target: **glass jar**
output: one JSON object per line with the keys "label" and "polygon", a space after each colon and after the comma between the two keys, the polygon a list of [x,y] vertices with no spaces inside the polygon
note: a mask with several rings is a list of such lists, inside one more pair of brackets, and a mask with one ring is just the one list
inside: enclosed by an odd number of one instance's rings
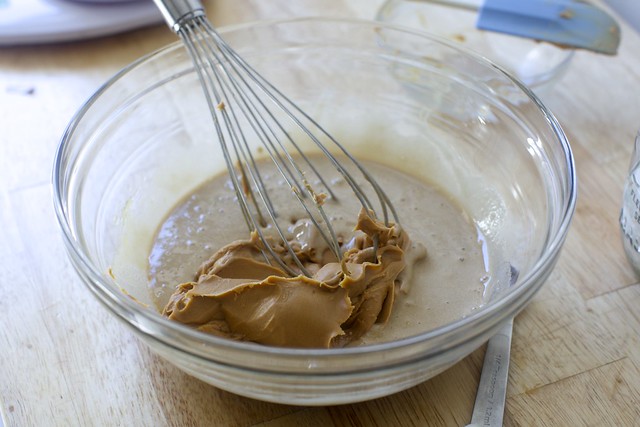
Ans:
{"label": "glass jar", "polygon": [[623,246],[628,259],[636,272],[640,275],[640,131],[636,138],[630,167],[628,176],[626,180],[623,194],[622,207],[620,215],[620,223],[623,241]]}
{"label": "glass jar", "polygon": [[378,10],[376,20],[425,31],[434,34],[479,53],[504,68],[536,92],[538,96],[544,96],[566,71],[574,54],[574,50],[560,47],[550,43],[545,43],[521,37],[476,29],[477,11],[469,8],[455,6],[456,2],[450,2],[439,0],[387,0]]}

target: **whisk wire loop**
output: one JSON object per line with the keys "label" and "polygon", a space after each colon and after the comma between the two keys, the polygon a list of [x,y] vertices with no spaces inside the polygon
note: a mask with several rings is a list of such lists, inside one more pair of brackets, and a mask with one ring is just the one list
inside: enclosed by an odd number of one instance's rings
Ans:
{"label": "whisk wire loop", "polygon": [[[289,117],[325,155],[346,180],[364,207],[371,211],[375,212],[373,205],[352,176],[309,128],[302,123],[300,119],[287,109],[285,103],[303,117],[316,129],[336,146],[342,154],[346,156],[356,167],[373,188],[378,198],[379,198],[385,224],[389,225],[388,207],[391,212],[391,216],[397,221],[397,213],[388,197],[369,173],[361,164],[343,145],[327,132],[310,116],[269,81],[253,69],[239,54],[229,47],[222,37],[212,27],[205,19],[205,23],[215,36],[221,50],[225,51],[230,57],[243,67],[247,74]],[[316,168],[293,138],[283,129],[290,143],[296,150],[298,154],[309,166],[319,178],[332,197],[336,197],[332,192],[330,186],[326,185],[321,175],[317,172]],[[295,163],[285,149],[291,163]]]}
{"label": "whisk wire loop", "polygon": [[[218,34],[203,14],[197,14],[172,26],[182,39],[193,62],[208,105],[235,194],[248,227],[263,242],[262,249],[265,259],[270,263],[274,260],[290,275],[310,275],[288,240],[260,171],[249,141],[259,142],[275,165],[278,172],[306,213],[307,217],[338,260],[341,260],[341,246],[330,219],[323,207],[326,195],[316,191],[314,184],[319,186],[335,201],[336,195],[307,155],[303,147],[281,121],[288,120],[328,159],[352,190],[362,206],[375,218],[375,209],[364,189],[324,144],[322,138],[334,144],[338,152],[351,162],[371,186],[382,210],[384,222],[389,225],[389,211],[397,223],[397,215],[389,199],[365,168],[335,139],[312,118],[243,60]],[[263,229],[269,227],[275,230],[296,268],[286,264],[271,245]],[[301,166],[300,162],[308,166],[311,177]],[[249,129],[253,133],[250,138],[245,134]],[[378,245],[374,242],[375,253]]]}
{"label": "whisk wire loop", "polygon": [[[256,232],[263,243],[262,251],[265,258],[270,264],[273,259],[290,275],[298,275],[276,253],[268,242],[263,230],[264,221],[253,190],[247,182],[247,175],[253,184],[257,186],[259,194],[277,231],[292,259],[302,273],[309,276],[309,273],[296,255],[292,247],[288,244],[285,234],[275,219],[275,212],[261,177],[250,152],[246,148],[248,144],[234,110],[225,108],[223,99],[231,99],[232,95],[228,95],[230,88],[228,82],[224,80],[225,73],[211,72],[218,66],[224,63],[217,50],[206,41],[207,34],[201,34],[201,22],[190,22],[182,26],[178,33],[182,38],[193,61],[207,101],[216,130],[235,194],[246,222],[250,230]],[[244,181],[235,172],[235,166],[227,141],[231,141],[237,164]],[[252,214],[246,195],[253,199],[257,215]]]}

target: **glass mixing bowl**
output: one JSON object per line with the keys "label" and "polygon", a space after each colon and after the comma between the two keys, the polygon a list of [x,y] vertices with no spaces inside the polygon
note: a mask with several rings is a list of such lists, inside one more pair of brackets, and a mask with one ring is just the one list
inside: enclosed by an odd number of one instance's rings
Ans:
{"label": "glass mixing bowl", "polygon": [[531,88],[539,97],[551,92],[554,84],[559,80],[568,68],[576,50],[561,47],[550,43],[489,31],[476,29],[477,11],[442,4],[436,0],[388,0],[379,8],[376,19],[386,23],[393,23],[439,35],[475,51],[503,67]]}
{"label": "glass mixing bowl", "polygon": [[300,349],[278,348],[217,338],[163,318],[153,306],[147,273],[147,256],[156,229],[170,209],[196,186],[224,168],[205,102],[188,56],[180,44],[174,44],[137,61],[109,80],[79,111],[65,132],[55,159],[53,178],[55,208],[71,261],[92,293],[118,318],[128,325],[153,351],[195,377],[235,393],[272,402],[309,405],[348,403],[387,395],[423,382],[456,363],[485,342],[503,323],[523,309],[550,273],[563,243],[574,209],[576,184],[571,149],[556,119],[525,86],[495,65],[444,40],[374,22],[316,19],[302,19],[247,25],[223,31],[224,37],[238,52],[356,154],[398,165],[443,188],[460,204],[491,245],[492,285],[483,306],[451,322],[405,339],[374,345],[335,349]]}

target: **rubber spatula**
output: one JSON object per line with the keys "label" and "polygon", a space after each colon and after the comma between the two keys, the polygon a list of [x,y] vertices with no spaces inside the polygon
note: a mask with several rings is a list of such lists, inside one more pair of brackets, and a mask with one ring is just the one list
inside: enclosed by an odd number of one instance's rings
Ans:
{"label": "rubber spatula", "polygon": [[479,29],[494,31],[552,43],[569,48],[579,48],[615,56],[620,42],[620,28],[616,21],[602,9],[579,0],[429,0],[429,2],[479,11],[476,26]]}

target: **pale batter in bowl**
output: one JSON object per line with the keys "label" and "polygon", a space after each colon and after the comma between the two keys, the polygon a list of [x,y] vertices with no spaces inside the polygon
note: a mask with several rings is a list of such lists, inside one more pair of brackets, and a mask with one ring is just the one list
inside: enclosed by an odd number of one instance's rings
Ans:
{"label": "pale batter in bowl", "polygon": [[[292,198],[290,190],[268,159],[260,167],[278,213],[308,265],[314,280],[290,279],[274,281],[273,277],[287,276],[284,272],[265,263],[257,245],[248,236],[245,222],[226,173],[220,174],[198,188],[178,204],[161,225],[150,254],[149,273],[156,307],[170,318],[216,335],[274,345],[297,347],[340,347],[352,343],[367,344],[389,341],[418,334],[467,315],[482,304],[485,286],[490,276],[484,241],[456,202],[433,186],[398,170],[371,161],[364,164],[388,193],[401,218],[401,226],[386,227],[379,221],[381,233],[392,235],[381,239],[377,265],[372,259],[347,265],[351,276],[365,279],[339,282],[340,265],[313,227],[299,218],[306,218],[303,207]],[[323,203],[344,251],[354,252],[352,259],[360,259],[374,248],[357,242],[379,230],[374,225],[366,226],[368,215],[358,214],[359,202],[346,182],[327,160],[315,155],[314,162],[324,178],[331,182],[337,200],[328,199]],[[380,273],[363,273],[361,265],[380,267]],[[354,229],[373,230],[366,235]],[[320,187],[320,180],[310,184]],[[354,246],[366,248],[357,252]]]}

